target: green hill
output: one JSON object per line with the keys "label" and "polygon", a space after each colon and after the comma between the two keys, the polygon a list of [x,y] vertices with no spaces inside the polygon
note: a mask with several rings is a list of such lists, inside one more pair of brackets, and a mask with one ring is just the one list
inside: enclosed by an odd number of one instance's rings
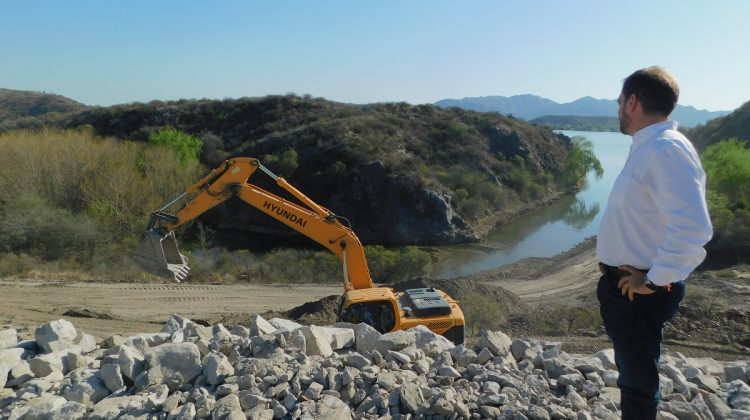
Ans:
{"label": "green hill", "polygon": [[[578,187],[577,181],[569,175],[581,172],[570,167],[586,163],[568,161],[573,145],[569,138],[510,117],[427,105],[414,106],[403,103],[352,105],[312,98],[288,95],[226,100],[189,100],[92,108],[55,118],[26,119],[0,128],[36,128],[46,125],[66,129],[91,126],[97,135],[144,142],[156,130],[169,126],[199,138],[203,143],[200,159],[210,169],[231,156],[255,156],[317,202],[348,218],[363,242],[388,245],[454,243],[478,240],[498,222],[506,221],[519,213],[542,205]],[[242,247],[265,240],[257,235],[283,237],[293,232],[241,202],[231,201],[200,219],[217,232],[220,242],[229,247]],[[277,193],[272,184],[259,177],[250,180]]]}
{"label": "green hill", "polygon": [[686,130],[688,136],[694,144],[700,150],[704,150],[709,146],[722,140],[733,138],[750,141],[750,102],[747,102],[728,115],[708,121],[705,125],[700,125],[692,129]]}
{"label": "green hill", "polygon": [[67,113],[80,111],[86,109],[87,106],[68,98],[58,95],[41,92],[36,92],[4,89],[0,88],[0,121],[8,120],[27,117],[37,117],[45,114],[54,113]]}

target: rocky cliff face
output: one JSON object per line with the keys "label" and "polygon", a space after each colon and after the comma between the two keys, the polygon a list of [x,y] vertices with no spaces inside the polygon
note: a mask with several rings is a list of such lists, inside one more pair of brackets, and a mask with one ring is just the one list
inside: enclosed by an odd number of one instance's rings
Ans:
{"label": "rocky cliff face", "polygon": [[365,164],[353,171],[350,184],[335,192],[331,197],[331,206],[341,213],[347,215],[356,229],[357,234],[369,243],[394,244],[436,244],[474,241],[478,239],[464,220],[454,209],[450,193],[433,190],[408,177],[392,173],[379,160]]}

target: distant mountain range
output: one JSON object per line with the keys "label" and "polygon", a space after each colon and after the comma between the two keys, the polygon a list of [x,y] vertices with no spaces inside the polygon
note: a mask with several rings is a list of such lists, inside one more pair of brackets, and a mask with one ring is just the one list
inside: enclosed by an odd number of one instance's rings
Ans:
{"label": "distant mountain range", "polygon": [[[558,103],[552,100],[531,94],[525,94],[508,97],[500,96],[468,97],[461,99],[445,99],[435,102],[435,105],[442,107],[456,107],[483,112],[497,112],[505,115],[509,115],[526,120],[530,120],[544,116],[577,116],[600,117],[616,117],[618,107],[616,100],[598,99],[589,96],[583,97],[568,103]],[[672,116],[676,120],[684,127],[693,127],[700,124],[704,124],[709,120],[729,114],[732,111],[716,111],[700,110],[690,106],[678,105]]]}

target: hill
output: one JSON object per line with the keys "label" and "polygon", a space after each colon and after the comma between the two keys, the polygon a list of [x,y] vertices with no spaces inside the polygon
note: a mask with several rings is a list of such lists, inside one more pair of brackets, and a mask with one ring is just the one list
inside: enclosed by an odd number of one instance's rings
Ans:
{"label": "hill", "polygon": [[700,125],[692,129],[687,131],[687,135],[699,150],[703,150],[710,145],[723,140],[734,138],[750,141],[750,100],[730,114],[710,121],[704,125]]}
{"label": "hill", "polygon": [[[270,168],[320,204],[349,219],[362,242],[389,245],[458,243],[477,240],[498,222],[506,221],[519,213],[542,205],[577,187],[575,182],[564,175],[569,168],[568,153],[573,146],[567,137],[510,117],[427,105],[413,106],[402,103],[351,105],[311,98],[287,95],[217,101],[197,100],[98,107],[52,119],[42,117],[20,123],[6,124],[5,128],[35,128],[46,125],[67,129],[90,125],[98,135],[145,142],[152,132],[168,125],[199,138],[203,143],[201,161],[211,169],[230,156],[257,156]],[[200,219],[217,234],[218,243],[231,248],[242,247],[297,236],[294,232],[241,202],[230,201]],[[275,192],[276,186],[260,177],[251,180]]]}
{"label": "hill", "polygon": [[[435,102],[435,105],[442,107],[456,107],[484,112],[496,112],[528,120],[544,116],[593,116],[616,117],[618,108],[616,100],[598,99],[589,96],[583,97],[568,103],[560,103],[538,96],[525,94],[508,97],[499,96],[469,97],[461,99],[446,99]],[[690,106],[678,105],[672,117],[685,127],[692,127],[718,117],[727,115],[730,111],[714,111],[700,110]]]}
{"label": "hill", "polygon": [[64,113],[77,112],[86,109],[87,106],[68,98],[58,95],[41,92],[24,91],[4,89],[0,88],[0,121],[28,117],[37,117],[41,115],[52,113]]}

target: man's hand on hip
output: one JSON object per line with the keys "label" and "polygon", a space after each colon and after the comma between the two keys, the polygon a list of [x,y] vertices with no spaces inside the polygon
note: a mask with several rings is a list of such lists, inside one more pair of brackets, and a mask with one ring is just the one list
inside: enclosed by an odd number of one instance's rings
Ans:
{"label": "man's hand on hip", "polygon": [[618,286],[621,290],[622,295],[627,294],[630,301],[634,301],[635,294],[649,295],[654,293],[656,293],[645,285],[646,279],[646,274],[629,265],[623,265],[618,267],[619,269],[630,272],[630,274],[623,277],[618,281]]}

